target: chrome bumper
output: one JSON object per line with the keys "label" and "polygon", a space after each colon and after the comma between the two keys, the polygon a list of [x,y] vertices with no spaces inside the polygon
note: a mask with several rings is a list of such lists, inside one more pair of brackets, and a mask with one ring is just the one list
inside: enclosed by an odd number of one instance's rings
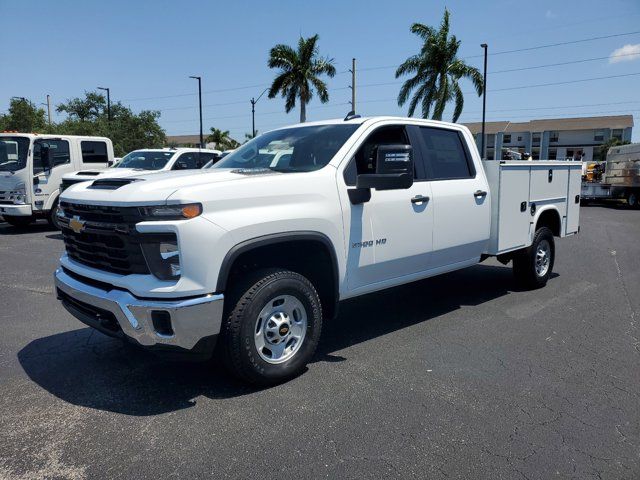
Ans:
{"label": "chrome bumper", "polygon": [[[58,268],[54,275],[57,294],[63,305],[70,313],[83,322],[109,335],[129,337],[144,347],[174,347],[180,350],[192,350],[202,340],[214,337],[219,333],[223,314],[223,294],[213,294],[182,300],[141,300],[125,291],[116,289],[106,290],[86,284],[67,274],[62,268]],[[162,328],[153,320],[152,314],[157,315],[163,317]],[[169,323],[165,322],[169,314]]]}
{"label": "chrome bumper", "polygon": [[32,208],[30,204],[24,205],[0,205],[0,215],[15,216],[29,216],[33,214]]}

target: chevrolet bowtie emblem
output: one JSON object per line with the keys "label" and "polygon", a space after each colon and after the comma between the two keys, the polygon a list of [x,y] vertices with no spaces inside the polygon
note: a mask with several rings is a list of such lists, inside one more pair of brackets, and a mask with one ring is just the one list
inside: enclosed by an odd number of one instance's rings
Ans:
{"label": "chevrolet bowtie emblem", "polygon": [[84,230],[85,226],[85,221],[81,220],[78,216],[74,216],[69,222],[69,227],[77,234],[79,234]]}

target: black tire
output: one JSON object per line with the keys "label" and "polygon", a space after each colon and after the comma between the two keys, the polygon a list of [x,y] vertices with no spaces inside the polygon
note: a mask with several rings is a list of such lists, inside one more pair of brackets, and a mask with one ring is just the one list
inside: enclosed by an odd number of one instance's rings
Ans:
{"label": "black tire", "polygon": [[[541,227],[536,232],[531,246],[518,252],[513,259],[513,270],[517,283],[521,286],[530,289],[540,288],[545,286],[552,273],[555,257],[555,247],[553,233],[548,227]],[[546,269],[537,266],[539,250],[543,251],[545,246],[545,241],[548,248],[548,261]]]}
{"label": "black tire", "polygon": [[[301,275],[291,271],[278,269],[264,269],[245,278],[245,282],[227,297],[226,315],[223,321],[219,346],[223,362],[231,373],[242,380],[258,386],[266,386],[281,383],[301,373],[314,354],[320,337],[322,326],[322,311],[319,297],[314,287],[308,279]],[[258,351],[255,339],[261,311],[268,306],[271,300],[284,295],[294,297],[304,308],[306,315],[306,325],[305,334],[295,353],[288,359],[280,363],[268,363]],[[261,319],[260,323],[266,323],[268,319]]]}
{"label": "black tire", "polygon": [[31,224],[33,220],[33,216],[11,216],[5,215],[4,220],[11,225],[17,228],[24,228]]}
{"label": "black tire", "polygon": [[61,227],[57,219],[58,201],[56,200],[53,205],[47,216],[47,220],[50,226],[58,230],[61,230]]}
{"label": "black tire", "polygon": [[632,190],[628,192],[626,200],[627,200],[628,207],[634,209],[639,209],[640,207],[640,192],[633,190]]}

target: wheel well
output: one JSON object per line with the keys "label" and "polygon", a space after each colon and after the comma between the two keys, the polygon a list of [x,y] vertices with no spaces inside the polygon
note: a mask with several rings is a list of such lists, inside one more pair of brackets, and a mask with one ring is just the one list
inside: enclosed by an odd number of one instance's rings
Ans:
{"label": "wheel well", "polygon": [[288,269],[304,276],[309,279],[316,289],[320,298],[325,318],[332,318],[337,312],[338,290],[338,280],[337,261],[333,249],[324,241],[317,239],[275,239],[274,241],[258,242],[239,248],[231,255],[231,259],[225,258],[218,282],[218,290],[223,291],[238,278],[247,273],[258,269],[272,267]]}
{"label": "wheel well", "polygon": [[557,211],[553,209],[549,209],[541,213],[537,221],[535,231],[542,227],[548,227],[552,231],[553,235],[559,237],[561,234],[561,221],[560,216]]}

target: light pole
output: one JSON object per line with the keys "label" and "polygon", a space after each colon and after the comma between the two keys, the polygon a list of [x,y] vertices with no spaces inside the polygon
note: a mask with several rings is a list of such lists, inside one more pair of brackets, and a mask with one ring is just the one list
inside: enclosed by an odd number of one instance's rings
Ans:
{"label": "light pole", "polygon": [[200,148],[202,148],[204,143],[203,138],[203,134],[202,111],[202,101],[201,80],[201,76],[190,76],[189,78],[196,79],[198,80],[198,84],[199,106],[199,110],[200,132]]}
{"label": "light pole", "polygon": [[483,159],[486,157],[485,152],[485,129],[486,107],[486,102],[487,80],[487,54],[488,44],[484,43],[480,45],[484,50],[484,61],[483,84],[483,102],[482,125],[481,153],[481,158]]}
{"label": "light pole", "polygon": [[111,122],[110,102],[110,89],[106,87],[97,87],[97,89],[102,90],[107,92],[107,108],[108,122]]}
{"label": "light pole", "polygon": [[258,97],[257,99],[255,98],[251,98],[250,102],[252,107],[252,138],[255,138],[256,134],[255,123],[255,105],[268,89],[267,87]]}

